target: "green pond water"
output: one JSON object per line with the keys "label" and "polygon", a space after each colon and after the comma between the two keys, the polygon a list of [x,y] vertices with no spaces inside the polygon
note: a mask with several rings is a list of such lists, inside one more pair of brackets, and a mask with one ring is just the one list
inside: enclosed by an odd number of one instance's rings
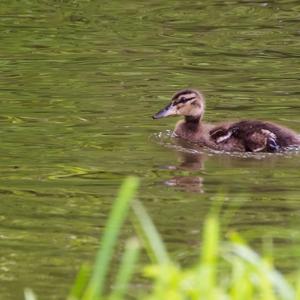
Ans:
{"label": "green pond water", "polygon": [[[31,287],[41,299],[64,299],[81,263],[93,260],[100,236],[117,190],[123,179],[131,173],[142,178],[139,197],[148,209],[174,258],[185,264],[191,264],[197,255],[202,223],[206,215],[213,209],[219,210],[223,233],[238,230],[252,247],[260,252],[270,251],[270,243],[278,267],[287,272],[297,270],[300,256],[300,154],[296,153],[249,156],[215,154],[173,139],[169,135],[177,119],[173,118],[154,121],[150,117],[166,104],[174,92],[185,87],[197,87],[205,93],[207,101],[206,120],[210,122],[243,118],[267,119],[289,126],[300,133],[300,27],[300,1],[74,1],[12,1],[0,2],[1,49],[0,54],[0,129],[1,135],[0,158],[0,299],[21,299],[24,287]],[[133,228],[128,224],[122,236],[121,247],[127,237],[133,235]],[[219,193],[226,195],[222,200],[215,196]]]}

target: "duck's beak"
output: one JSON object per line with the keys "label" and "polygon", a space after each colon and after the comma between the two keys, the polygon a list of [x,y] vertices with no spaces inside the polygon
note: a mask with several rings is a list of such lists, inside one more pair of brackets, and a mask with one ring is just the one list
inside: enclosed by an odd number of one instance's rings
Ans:
{"label": "duck's beak", "polygon": [[174,106],[172,102],[169,104],[164,108],[158,112],[154,115],[151,117],[154,119],[158,119],[163,118],[169,116],[175,115],[177,114],[177,110],[176,106]]}

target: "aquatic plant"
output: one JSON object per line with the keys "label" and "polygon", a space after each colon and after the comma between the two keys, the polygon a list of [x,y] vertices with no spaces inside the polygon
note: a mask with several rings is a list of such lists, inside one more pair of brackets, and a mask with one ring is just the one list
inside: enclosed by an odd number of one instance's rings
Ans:
{"label": "aquatic plant", "polygon": [[[96,256],[95,262],[92,268],[86,265],[81,267],[67,300],[118,300],[127,299],[130,288],[130,282],[137,266],[141,243],[144,247],[152,263],[143,267],[143,275],[149,279],[147,292],[144,288],[136,292],[134,298],[146,300],[197,300],[224,300],[251,300],[255,299],[270,300],[285,300],[300,299],[300,280],[287,281],[284,276],[274,268],[271,259],[261,257],[247,246],[237,234],[232,234],[230,240],[223,242],[220,237],[220,228],[218,219],[215,215],[208,216],[205,221],[201,246],[198,259],[192,267],[183,267],[170,258],[163,241],[146,210],[140,202],[134,199],[138,185],[138,179],[134,177],[128,177],[124,182],[115,201],[103,234],[101,238],[101,245]],[[109,264],[113,257],[119,234],[130,207],[131,204],[134,214],[133,222],[138,238],[134,237],[128,240],[122,259],[111,290],[105,287],[109,274]],[[31,290],[25,289],[25,300],[36,300],[37,298]]]}

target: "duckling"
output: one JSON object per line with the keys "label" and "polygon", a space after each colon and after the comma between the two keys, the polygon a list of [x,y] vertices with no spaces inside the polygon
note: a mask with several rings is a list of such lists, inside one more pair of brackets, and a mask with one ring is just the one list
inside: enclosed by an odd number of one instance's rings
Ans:
{"label": "duckling", "polygon": [[185,89],[178,92],[173,96],[171,101],[168,105],[153,116],[153,119],[158,119],[170,116],[179,115],[184,116],[184,120],[179,121],[176,126],[174,131],[177,136],[210,148],[216,150],[231,152],[277,152],[291,146],[300,146],[300,135],[293,131],[277,124],[265,121],[251,120],[246,120],[234,122],[228,122],[216,124],[210,124],[202,122],[205,110],[205,100],[202,93],[194,89]]}

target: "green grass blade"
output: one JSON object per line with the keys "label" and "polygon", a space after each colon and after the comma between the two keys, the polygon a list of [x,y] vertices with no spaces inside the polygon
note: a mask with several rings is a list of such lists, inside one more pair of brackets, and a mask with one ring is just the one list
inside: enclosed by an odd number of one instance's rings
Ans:
{"label": "green grass blade", "polygon": [[233,244],[231,249],[233,253],[241,258],[246,262],[250,264],[255,267],[258,273],[263,272],[267,279],[272,285],[272,286],[280,296],[282,299],[289,300],[295,299],[295,294],[293,289],[289,283],[285,279],[276,269],[270,266],[266,267],[266,264],[260,256],[248,247],[242,244]]}
{"label": "green grass blade", "polygon": [[25,300],[37,300],[37,297],[36,296],[31,289],[27,288],[24,290],[24,294]]}
{"label": "green grass blade", "polygon": [[122,224],[123,224],[127,214],[130,202],[134,197],[138,187],[139,182],[137,178],[133,177],[128,177],[124,182],[120,190],[111,212],[103,234],[101,242],[101,246],[97,254],[93,272],[90,280],[86,290],[83,297],[84,300],[91,300],[100,299],[102,294],[107,273],[109,264],[112,258],[113,254],[113,249],[116,243]]}
{"label": "green grass blade", "polygon": [[208,217],[205,222],[204,227],[203,241],[201,262],[204,264],[215,264],[217,260],[219,248],[218,249],[219,239],[219,225],[216,218],[212,217]]}
{"label": "green grass blade", "polygon": [[205,299],[216,299],[217,295],[216,283],[217,271],[217,260],[219,253],[219,225],[215,217],[210,216],[205,220],[204,227],[202,249],[202,255],[200,260],[198,264],[198,279],[199,285],[198,294],[198,298],[202,296]]}
{"label": "green grass blade", "polygon": [[125,293],[128,289],[128,285],[133,274],[135,268],[139,253],[139,249],[140,247],[137,238],[133,238],[128,241],[126,245],[125,252],[122,259],[121,265],[116,278],[112,295],[110,297],[111,300],[119,300],[124,299],[123,297]]}
{"label": "green grass blade", "polygon": [[261,300],[266,300],[264,299],[272,300],[276,300],[276,297],[274,292],[273,285],[272,281],[269,275],[270,272],[272,272],[271,268],[272,267],[268,265],[267,262],[262,260],[262,266],[260,267],[259,274],[259,280],[260,292]]}
{"label": "green grass blade", "polygon": [[87,285],[91,271],[91,267],[85,264],[83,264],[80,269],[76,277],[75,282],[72,287],[68,297],[67,299],[70,300],[75,300],[80,299]]}
{"label": "green grass blade", "polygon": [[132,204],[133,210],[137,220],[138,220],[138,224],[134,224],[138,233],[143,241],[149,256],[156,263],[162,264],[171,262],[164,244],[156,228],[147,212],[143,206],[139,201],[134,201]]}
{"label": "green grass blade", "polygon": [[295,291],[296,289],[296,300],[300,300],[300,276],[299,272],[297,272],[296,279],[297,279],[296,282]]}
{"label": "green grass blade", "polygon": [[250,300],[254,299],[253,296],[253,286],[251,283],[250,274],[248,265],[247,265],[237,257],[232,257],[231,259],[232,271],[229,294],[232,300]]}

